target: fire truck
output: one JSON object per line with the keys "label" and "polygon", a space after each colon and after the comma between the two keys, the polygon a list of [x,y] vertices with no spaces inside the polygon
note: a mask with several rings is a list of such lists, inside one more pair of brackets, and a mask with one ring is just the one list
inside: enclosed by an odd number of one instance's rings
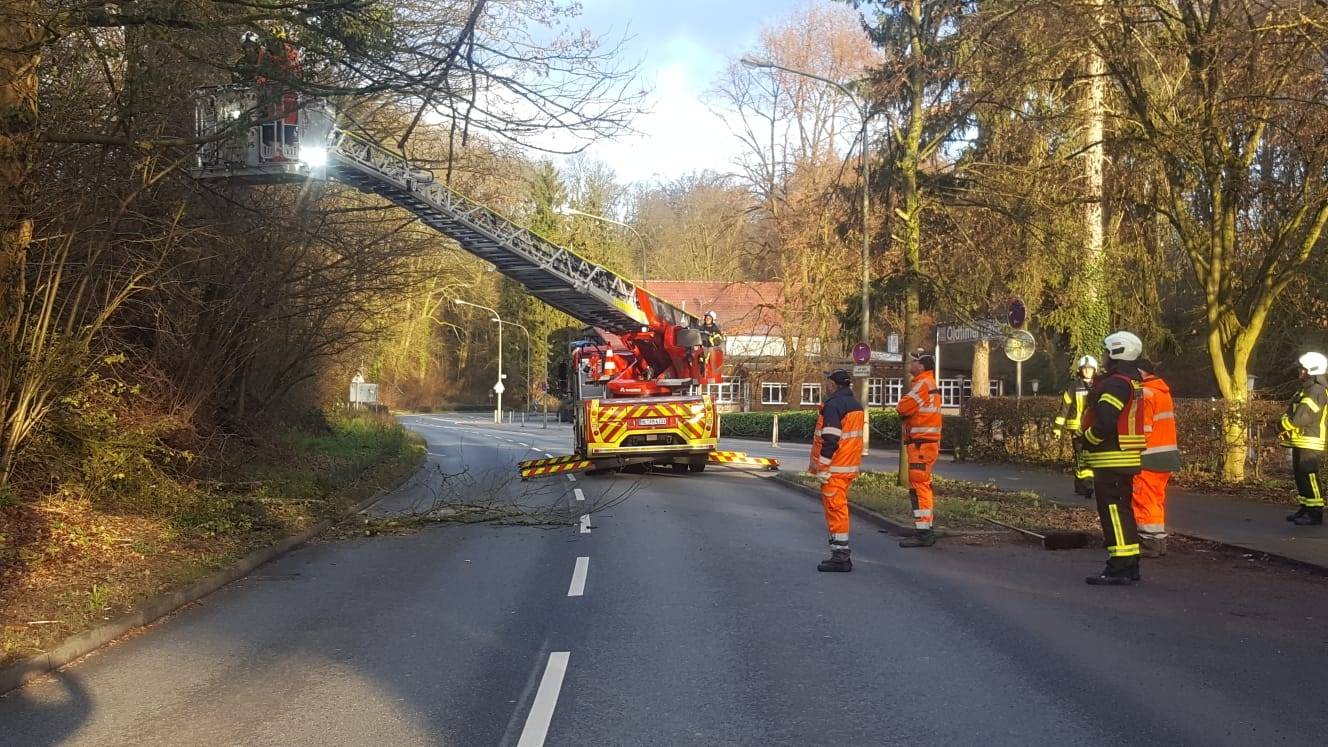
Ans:
{"label": "fire truck", "polygon": [[389,200],[521,285],[534,297],[584,323],[591,333],[573,345],[571,383],[574,400],[574,447],[570,455],[520,463],[522,479],[579,471],[666,466],[678,472],[702,472],[708,464],[777,470],[777,461],[718,450],[720,415],[705,388],[721,381],[723,350],[703,347],[699,319],[600,265],[588,260],[436,181],[431,172],[361,135],[340,126],[333,110],[325,101],[259,85],[239,84],[198,89],[194,98],[198,136],[205,140],[192,173],[196,178],[258,184],[335,180]]}

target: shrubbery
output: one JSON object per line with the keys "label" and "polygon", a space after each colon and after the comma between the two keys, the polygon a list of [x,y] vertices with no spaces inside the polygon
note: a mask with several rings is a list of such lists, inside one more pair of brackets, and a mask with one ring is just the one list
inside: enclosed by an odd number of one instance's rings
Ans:
{"label": "shrubbery", "polygon": [[[771,438],[775,414],[779,416],[779,436],[781,441],[808,443],[812,440],[817,418],[817,410],[797,410],[797,411],[729,413],[721,415],[721,437],[767,440]],[[870,414],[872,443],[898,444],[900,437],[900,422],[895,410],[873,409]],[[970,425],[965,419],[957,416],[945,416],[943,430],[943,447],[949,449],[965,449],[970,437]]]}
{"label": "shrubbery", "polygon": [[[972,430],[971,444],[963,456],[979,460],[1007,462],[1063,467],[1068,465],[1072,457],[1070,436],[1054,437],[1054,420],[1060,409],[1059,398],[1035,397],[1019,400],[1003,397],[968,400],[964,414]],[[1186,476],[1209,477],[1220,475],[1224,447],[1221,427],[1229,406],[1223,400],[1177,399],[1176,406],[1178,437]],[[1247,404],[1238,415],[1248,424],[1246,446],[1253,469],[1250,477],[1259,478],[1264,474],[1285,472],[1287,451],[1277,446],[1278,421],[1285,408],[1284,402],[1257,400]]]}

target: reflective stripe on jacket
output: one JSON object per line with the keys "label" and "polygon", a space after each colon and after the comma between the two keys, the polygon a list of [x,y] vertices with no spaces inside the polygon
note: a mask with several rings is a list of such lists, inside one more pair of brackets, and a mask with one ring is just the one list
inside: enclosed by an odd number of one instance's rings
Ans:
{"label": "reflective stripe on jacket", "polygon": [[812,460],[816,465],[818,471],[828,469],[830,473],[858,473],[861,463],[863,443],[864,413],[863,407],[853,396],[851,389],[841,388],[829,397],[819,408],[819,414],[812,445]]}
{"label": "reflective stripe on jacket", "polygon": [[1328,377],[1321,375],[1307,380],[1290,404],[1287,412],[1281,419],[1282,435],[1279,441],[1281,445],[1296,448],[1323,451],[1328,440]]}
{"label": "reflective stripe on jacket", "polygon": [[1080,379],[1076,379],[1070,388],[1062,393],[1062,408],[1055,421],[1055,426],[1067,428],[1073,433],[1081,432],[1082,425],[1082,417],[1090,390],[1088,385]]}
{"label": "reflective stripe on jacket", "polygon": [[909,392],[900,399],[897,409],[900,416],[904,442],[940,442],[942,433],[941,399],[933,372],[925,371],[915,377]]}
{"label": "reflective stripe on jacket", "polygon": [[1096,382],[1091,392],[1083,420],[1084,457],[1087,464],[1095,469],[1113,469],[1137,473],[1141,463],[1140,455],[1146,446],[1139,372],[1132,364],[1118,363],[1118,369]]}
{"label": "reflective stripe on jacket", "polygon": [[1141,468],[1156,472],[1175,472],[1182,468],[1178,443],[1174,401],[1168,384],[1161,378],[1147,371],[1141,371],[1142,377],[1141,388],[1146,445],[1141,455]]}

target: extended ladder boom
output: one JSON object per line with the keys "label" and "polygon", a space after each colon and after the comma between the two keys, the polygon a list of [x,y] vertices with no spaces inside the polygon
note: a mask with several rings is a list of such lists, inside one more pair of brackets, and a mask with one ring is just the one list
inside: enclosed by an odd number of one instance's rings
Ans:
{"label": "extended ladder boom", "polygon": [[[345,130],[333,130],[327,165],[327,175],[387,199],[418,216],[425,223],[456,241],[463,249],[493,264],[499,272],[521,284],[533,295],[582,322],[617,333],[633,331],[651,321],[640,305],[641,289],[615,273],[541,237],[535,233],[434,180],[428,172],[415,168],[405,159]],[[686,320],[693,327],[697,320],[668,303],[646,294],[660,312],[676,324]]]}

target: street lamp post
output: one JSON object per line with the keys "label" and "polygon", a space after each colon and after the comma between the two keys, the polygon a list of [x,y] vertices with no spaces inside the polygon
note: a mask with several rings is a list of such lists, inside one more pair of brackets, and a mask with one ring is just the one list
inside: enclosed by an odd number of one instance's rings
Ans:
{"label": "street lamp post", "polygon": [[643,237],[636,229],[627,223],[606,217],[578,210],[565,205],[561,205],[554,208],[554,212],[566,216],[581,216],[621,227],[631,232],[639,242],[641,249],[641,287],[647,287],[647,260],[646,256],[647,248]]}
{"label": "street lamp post", "polygon": [[533,397],[532,378],[532,338],[528,329],[520,323],[502,320],[496,317],[491,320],[497,322],[501,325],[515,326],[525,333],[527,340],[527,388],[526,392],[527,396],[526,408],[529,412]]}
{"label": "street lamp post", "polygon": [[[845,84],[813,73],[788,67],[769,61],[744,56],[741,60],[743,65],[752,68],[773,69],[808,78],[830,85],[846,96],[858,110],[861,122],[860,138],[861,142],[860,164],[862,183],[861,199],[863,223],[861,254],[861,315],[860,336],[863,343],[870,343],[870,235],[869,226],[870,204],[870,163],[868,149],[868,127],[871,113],[865,103]],[[870,411],[868,405],[868,379],[857,379],[857,395],[867,414],[867,422],[863,434],[863,456],[869,455],[870,427]]]}
{"label": "street lamp post", "polygon": [[494,387],[496,398],[496,408],[494,412],[494,420],[495,424],[501,424],[502,402],[502,396],[504,388],[502,367],[503,363],[503,322],[497,310],[487,306],[473,303],[458,298],[453,301],[456,305],[471,306],[493,313],[493,320],[498,322],[498,347],[497,370],[497,382]]}

